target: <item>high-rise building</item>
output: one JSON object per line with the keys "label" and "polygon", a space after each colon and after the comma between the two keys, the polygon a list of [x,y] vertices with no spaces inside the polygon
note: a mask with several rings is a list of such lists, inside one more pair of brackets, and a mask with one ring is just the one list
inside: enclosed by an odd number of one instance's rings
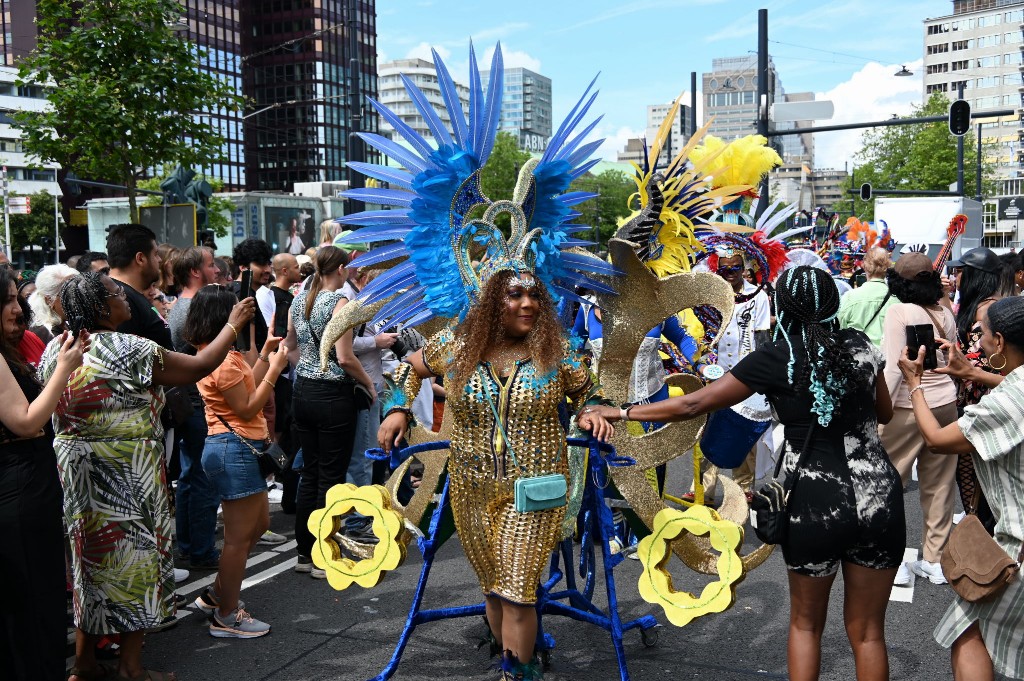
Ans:
{"label": "high-rise building", "polygon": [[[187,37],[206,54],[201,61],[204,70],[234,87],[236,92],[242,92],[242,55],[240,49],[240,36],[243,30],[239,8],[242,0],[221,0],[217,2],[204,2],[200,0],[184,0],[183,26],[187,26]],[[222,110],[195,112],[195,117],[206,121],[218,131],[225,141],[222,151],[223,159],[212,167],[195,169],[222,181],[226,191],[240,191],[246,188],[246,169],[243,130],[243,112]]]}
{"label": "high-rise building", "polygon": [[[418,87],[446,127],[451,131],[451,121],[443,99],[433,63],[419,58],[413,58],[392,61],[380,64],[378,70],[379,101],[386,106],[425,139],[432,140],[433,136],[422,115],[413,102],[405,87],[401,76],[404,75]],[[469,110],[469,87],[455,81],[456,90],[464,112]],[[386,121],[380,120],[380,133],[389,138],[393,137],[395,131]]]}
{"label": "high-rise building", "polygon": [[[714,117],[709,133],[727,141],[756,133],[758,114],[758,93],[757,54],[751,54],[744,57],[718,58],[712,60],[712,71],[702,74],[703,93],[705,98],[704,116],[706,121]],[[810,134],[779,137],[780,143],[776,145],[785,162],[798,166],[805,162],[810,162],[813,156],[813,146]],[[777,101],[806,101],[813,98],[813,93],[801,93],[787,97],[773,62],[769,56],[768,65],[768,106]],[[777,130],[795,129],[799,123],[787,122],[774,125]]]}
{"label": "high-rise building", "polygon": [[[551,79],[523,67],[504,68],[504,80],[502,106],[500,117],[499,132],[508,132],[516,136],[522,149],[533,152],[543,151],[552,133],[552,84]],[[486,92],[489,80],[489,71],[481,71],[482,86]]]}
{"label": "high-rise building", "polygon": [[345,161],[362,157],[366,146],[351,134],[358,131],[376,132],[377,116],[365,102],[364,95],[377,96],[376,18],[373,0],[225,0],[230,4],[240,6],[241,30],[240,38],[243,91],[254,107],[244,115],[246,188],[253,190],[291,190],[295,182],[330,182],[348,179]]}
{"label": "high-rise building", "polygon": [[[676,113],[676,118],[672,126],[671,132],[659,157],[658,166],[666,167],[671,158],[686,145],[694,131],[691,120],[691,108],[687,105],[680,105]],[[647,144],[653,142],[673,103],[648,105],[645,138]],[[617,161],[622,162],[634,162],[641,163],[644,156],[644,142],[639,138],[627,139],[626,148],[617,154]]]}
{"label": "high-rise building", "polygon": [[[1022,84],[1024,45],[1024,0],[953,0],[953,14],[924,20],[924,63],[923,94],[926,99],[935,93],[941,93],[955,101],[961,88],[974,113],[987,110],[1024,107],[1024,88]],[[983,149],[988,159],[994,162],[999,181],[999,195],[1005,197],[1024,197],[1024,125],[1018,115],[982,122]],[[1017,226],[1013,220],[997,220],[995,200],[985,204],[985,246],[1009,246],[1009,242],[1019,240],[1021,235],[1014,235]],[[970,134],[973,138],[978,123],[974,122]]]}
{"label": "high-rise building", "polygon": [[[705,99],[704,122],[714,117],[709,133],[727,141],[755,133],[758,114],[758,92],[757,55],[752,54],[742,57],[718,58],[712,59],[712,72],[702,73],[702,92]],[[768,91],[770,101],[776,96],[778,76],[773,61],[769,58],[769,80]]]}
{"label": "high-rise building", "polygon": [[[223,181],[227,190],[291,190],[295,182],[336,181],[347,179],[346,160],[363,154],[364,145],[350,134],[355,131],[376,131],[377,117],[364,103],[364,95],[377,96],[375,0],[182,0],[182,28],[195,45],[206,52],[201,68],[233,85],[252,105],[243,112],[210,111],[192,113],[216,127],[225,140],[224,159],[212,167],[199,169]],[[35,47],[35,3],[3,1],[1,48],[9,65]]]}

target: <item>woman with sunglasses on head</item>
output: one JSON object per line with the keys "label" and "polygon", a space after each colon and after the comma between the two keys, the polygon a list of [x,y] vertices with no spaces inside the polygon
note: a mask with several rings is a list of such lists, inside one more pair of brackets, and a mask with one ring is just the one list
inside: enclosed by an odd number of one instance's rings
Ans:
{"label": "woman with sunglasses on head", "polygon": [[[202,455],[202,466],[222,501],[225,539],[216,580],[195,601],[195,605],[210,616],[209,633],[216,638],[255,638],[270,633],[270,625],[248,615],[239,597],[248,555],[269,526],[269,506],[266,481],[259,468],[257,453],[265,450],[271,440],[263,409],[273,392],[275,383],[288,361],[286,352],[277,350],[282,339],[271,334],[260,351],[255,366],[250,367],[242,353],[232,349],[218,368],[197,383],[205,405],[207,436]],[[214,342],[227,324],[238,298],[228,290],[215,284],[200,288],[189,309],[182,336],[200,352]]]}
{"label": "woman with sunglasses on head", "polygon": [[[121,634],[119,669],[108,678],[138,681],[172,681],[175,675],[145,670],[140,663],[144,632],[174,614],[172,531],[163,466],[164,438],[159,416],[164,402],[162,386],[194,384],[219,366],[236,338],[237,332],[254,314],[253,298],[237,304],[213,341],[194,356],[172,352],[145,338],[115,331],[132,316],[124,289],[108,276],[89,272],[70,278],[60,291],[60,302],[72,332],[89,331],[92,341],[82,367],[75,371],[54,412],[55,447],[64,493],[64,516],[70,535],[75,617],[77,629],[75,669],[70,681],[92,681],[109,677],[95,659],[95,644],[102,635]],[[46,379],[57,370],[58,347],[55,340],[46,348],[39,372]]]}
{"label": "woman with sunglasses on head", "polygon": [[[1002,381],[1000,366],[991,366],[981,342],[982,330],[981,324],[990,305],[1005,296],[1014,295],[1014,279],[998,256],[988,248],[976,248],[963,253],[960,258],[948,263],[956,272],[956,284],[960,294],[956,317],[956,338],[943,337],[945,349],[950,352],[949,365],[936,373],[945,373],[957,379],[957,410],[962,415],[967,406],[978,404],[982,397]],[[991,531],[996,521],[979,485],[972,456],[968,453],[959,454],[956,460],[956,481],[963,507],[974,511],[985,526]]]}
{"label": "woman with sunglasses on head", "polygon": [[[916,463],[920,503],[923,519],[920,559],[901,564],[894,582],[897,586],[909,586],[912,573],[941,585],[946,581],[939,564],[943,549],[951,529],[955,490],[954,479],[956,464],[955,459],[930,452],[917,429],[909,389],[898,368],[899,357],[907,343],[909,327],[924,329],[938,339],[955,333],[955,321],[951,312],[939,303],[943,295],[943,285],[929,258],[921,252],[909,252],[900,256],[887,278],[890,290],[899,303],[887,309],[884,325],[882,351],[885,358],[885,378],[894,407],[893,419],[880,428],[880,437],[905,486],[909,483]],[[920,388],[937,419],[944,425],[954,422],[957,417],[955,383],[947,376],[931,372]],[[936,351],[936,365],[946,367],[946,358]]]}
{"label": "woman with sunglasses on head", "polygon": [[0,582],[9,586],[0,609],[0,659],[5,679],[16,681],[62,681],[65,677],[66,615],[62,495],[54,453],[50,417],[73,371],[80,366],[90,343],[87,335],[75,338],[66,333],[54,340],[55,365],[45,386],[10,341],[6,329],[21,313],[12,269],[0,267],[0,307],[6,332],[0,335],[0,532],[5,539],[0,545]]}

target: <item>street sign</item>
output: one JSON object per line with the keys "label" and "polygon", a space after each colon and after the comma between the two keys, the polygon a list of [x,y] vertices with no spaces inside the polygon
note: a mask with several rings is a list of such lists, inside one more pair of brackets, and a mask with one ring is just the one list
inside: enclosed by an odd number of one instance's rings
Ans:
{"label": "street sign", "polygon": [[771,105],[769,115],[771,120],[776,122],[822,120],[827,120],[832,118],[834,114],[834,106],[832,101],[826,100],[813,100],[815,101],[792,102],[777,102]]}
{"label": "street sign", "polygon": [[7,200],[8,209],[10,214],[31,214],[31,197],[8,197]]}

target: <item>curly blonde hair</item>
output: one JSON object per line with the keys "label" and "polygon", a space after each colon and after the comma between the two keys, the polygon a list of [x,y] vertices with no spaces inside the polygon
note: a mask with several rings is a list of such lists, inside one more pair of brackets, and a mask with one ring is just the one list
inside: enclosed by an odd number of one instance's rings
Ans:
{"label": "curly blonde hair", "polygon": [[[501,271],[491,276],[480,292],[477,303],[471,307],[465,318],[454,330],[455,338],[461,342],[462,352],[456,353],[452,363],[453,386],[459,389],[465,386],[488,350],[504,340],[503,314],[509,281],[518,275],[511,271]],[[538,310],[536,322],[526,338],[530,358],[539,374],[547,373],[556,367],[565,357],[565,336],[552,299],[545,286],[537,280]]]}

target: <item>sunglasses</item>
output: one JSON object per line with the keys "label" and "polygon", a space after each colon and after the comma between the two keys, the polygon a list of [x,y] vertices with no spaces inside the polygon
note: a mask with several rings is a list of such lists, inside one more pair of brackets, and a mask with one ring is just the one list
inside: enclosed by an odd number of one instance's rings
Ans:
{"label": "sunglasses", "polygon": [[115,284],[117,290],[113,292],[107,291],[105,295],[106,298],[112,298],[116,297],[120,298],[124,300],[128,298],[125,290],[121,284]]}
{"label": "sunglasses", "polygon": [[717,268],[717,273],[721,275],[726,275],[739,273],[743,270],[743,266],[721,266]]}

